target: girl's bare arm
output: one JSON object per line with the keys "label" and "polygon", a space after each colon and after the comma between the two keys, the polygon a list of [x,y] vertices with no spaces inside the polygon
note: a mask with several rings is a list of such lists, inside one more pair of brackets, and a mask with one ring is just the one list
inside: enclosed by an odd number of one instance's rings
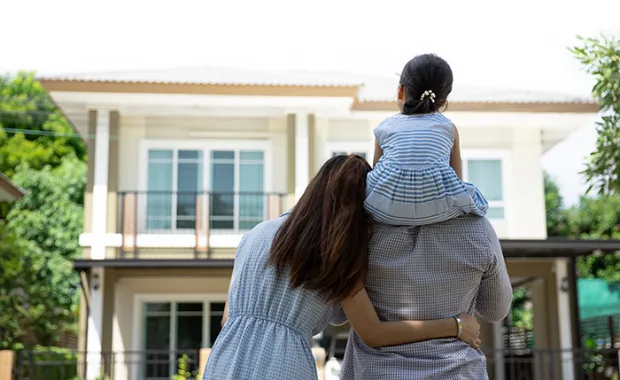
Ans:
{"label": "girl's bare arm", "polygon": [[373,167],[375,166],[381,157],[382,157],[383,153],[382,149],[378,141],[376,139],[375,144],[375,148],[373,162]]}
{"label": "girl's bare arm", "polygon": [[463,181],[462,168],[462,162],[460,148],[460,140],[458,130],[454,125],[453,130],[454,141],[450,159],[450,165],[456,173],[460,180]]}

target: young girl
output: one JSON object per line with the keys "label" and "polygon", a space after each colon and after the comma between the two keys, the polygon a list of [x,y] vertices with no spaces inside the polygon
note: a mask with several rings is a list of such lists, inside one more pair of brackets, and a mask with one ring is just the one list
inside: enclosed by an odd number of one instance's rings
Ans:
{"label": "young girl", "polygon": [[[370,219],[364,208],[367,175],[371,169],[365,159],[352,155],[333,157],[324,164],[292,211],[279,218],[261,223],[245,235],[238,247],[229,293],[223,316],[224,326],[211,351],[203,378],[207,380],[229,380],[272,379],[317,380],[317,371],[310,344],[312,336],[323,330],[340,312],[340,306],[359,335],[369,347],[393,345],[445,337],[459,339],[479,349],[479,326],[474,317],[466,314],[437,320],[384,322],[380,320],[363,285],[368,265],[368,249],[371,226]],[[386,361],[390,361],[390,354],[386,354]]]}
{"label": "young girl", "polygon": [[401,113],[384,120],[375,130],[376,143],[373,169],[368,177],[365,207],[377,221],[393,225],[423,225],[444,221],[468,213],[485,216],[489,204],[479,190],[471,184],[462,181],[461,162],[458,131],[452,122],[440,113],[447,105],[447,98],[452,90],[453,76],[451,68],[445,60],[433,54],[426,54],[415,57],[406,64],[401,75],[398,91],[398,103]]}

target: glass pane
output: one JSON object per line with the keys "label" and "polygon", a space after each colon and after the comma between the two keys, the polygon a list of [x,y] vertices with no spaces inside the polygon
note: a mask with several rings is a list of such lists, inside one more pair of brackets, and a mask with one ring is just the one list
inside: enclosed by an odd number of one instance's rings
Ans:
{"label": "glass pane", "polygon": [[170,358],[169,354],[170,346],[170,316],[147,316],[145,319],[145,334],[144,338],[146,351],[145,356],[143,372],[145,378],[170,378]]}
{"label": "glass pane", "polygon": [[215,302],[210,304],[211,313],[219,312],[223,313],[223,312],[225,308],[225,303],[223,302]]}
{"label": "glass pane", "polygon": [[354,152],[356,153],[352,153],[359,156],[365,159],[367,158],[366,155],[366,153],[360,152]]}
{"label": "glass pane", "polygon": [[[212,163],[211,168],[211,183],[212,195],[210,198],[210,208],[211,212],[210,223],[211,228],[218,229],[230,229],[234,228],[233,222],[234,214],[234,163]],[[213,155],[219,153],[214,150]],[[234,157],[234,152],[228,152],[232,154]],[[218,152],[222,154],[227,152]]]}
{"label": "glass pane", "polygon": [[198,315],[182,316],[177,316],[177,345],[176,349],[179,351],[186,350],[198,350],[202,347],[203,325],[203,314]]}
{"label": "glass pane", "polygon": [[334,157],[342,155],[347,155],[347,152],[343,152],[341,151],[339,152],[337,151],[332,153],[332,157]]}
{"label": "glass pane", "polygon": [[467,164],[468,174],[468,181],[477,186],[486,198],[490,201],[499,201],[503,200],[502,169],[501,160],[468,160]]}
{"label": "glass pane", "polygon": [[264,220],[265,197],[263,193],[264,185],[264,171],[263,164],[245,164],[241,163],[239,168],[240,172],[239,174],[240,182],[239,187],[240,191],[239,200],[239,229],[243,230],[247,230],[252,228]]}
{"label": "glass pane", "polygon": [[147,313],[150,312],[170,312],[171,308],[171,307],[170,303],[146,303],[145,305],[145,309]]}
{"label": "glass pane", "polygon": [[178,154],[178,158],[181,160],[187,159],[196,160],[201,160],[202,158],[202,151],[196,150],[179,150]]}
{"label": "glass pane", "polygon": [[504,217],[504,207],[489,207],[487,212],[486,217],[490,219],[503,219]]}
{"label": "glass pane", "polygon": [[234,158],[234,151],[212,151],[212,159],[217,160],[223,159],[224,160],[233,160]]}
{"label": "glass pane", "polygon": [[220,315],[211,315],[210,318],[210,330],[209,343],[212,348],[218,336],[221,331],[221,324],[222,316]]}
{"label": "glass pane", "polygon": [[241,152],[240,153],[240,160],[263,160],[264,156],[264,153],[260,151],[243,151]]}
{"label": "glass pane", "polygon": [[172,191],[172,151],[152,150],[149,153],[149,160],[154,160],[160,157],[167,157],[170,161],[156,161],[148,163],[148,182],[147,187],[149,192],[147,196],[146,225],[147,230],[163,230],[171,228]]}
{"label": "glass pane", "polygon": [[178,303],[177,306],[177,311],[180,312],[202,312],[203,310],[203,303]]}
{"label": "glass pane", "polygon": [[151,160],[170,160],[171,162],[173,154],[172,150],[149,150],[148,155],[149,162]]}
{"label": "glass pane", "polygon": [[179,160],[182,152],[185,157],[191,157],[196,159],[179,162],[178,167],[178,171],[177,186],[178,190],[177,197],[177,218],[176,227],[183,229],[191,229],[195,228],[196,204],[196,194],[202,191],[202,152],[198,151],[179,151]]}

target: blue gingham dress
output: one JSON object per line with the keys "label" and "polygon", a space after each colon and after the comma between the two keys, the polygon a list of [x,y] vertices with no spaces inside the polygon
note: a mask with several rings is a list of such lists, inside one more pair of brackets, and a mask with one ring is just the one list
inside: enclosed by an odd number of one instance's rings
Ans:
{"label": "blue gingham dress", "polygon": [[377,140],[383,151],[383,155],[368,176],[366,207],[376,221],[392,225],[406,225],[411,226],[429,224],[444,221],[468,213],[484,216],[488,208],[488,203],[482,194],[474,185],[461,181],[450,166],[450,157],[454,142],[453,123],[440,113],[420,115],[408,115],[398,114],[383,121],[374,131]]}
{"label": "blue gingham dress", "polygon": [[261,223],[243,237],[237,251],[228,299],[229,317],[214,345],[208,359],[203,379],[218,380],[317,380],[316,364],[311,349],[312,336],[324,330],[331,319],[337,313],[338,305],[327,303],[315,293],[300,288],[290,289],[287,273],[278,278],[273,267],[265,265],[275,234],[286,216]]}

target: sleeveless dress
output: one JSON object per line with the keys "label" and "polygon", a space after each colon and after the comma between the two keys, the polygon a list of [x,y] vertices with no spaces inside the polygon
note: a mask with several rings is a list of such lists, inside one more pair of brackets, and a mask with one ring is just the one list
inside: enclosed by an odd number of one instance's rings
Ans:
{"label": "sleeveless dress", "polygon": [[410,226],[430,224],[448,220],[467,213],[485,216],[489,204],[482,194],[474,185],[460,180],[450,165],[450,157],[454,141],[453,132],[453,123],[440,113],[420,115],[408,115],[398,114],[383,121],[374,131],[375,136],[383,151],[383,155],[367,177],[367,197],[364,205],[375,221],[392,225],[405,225]]}
{"label": "sleeveless dress", "polygon": [[329,304],[315,293],[301,288],[291,289],[287,275],[277,276],[273,267],[265,265],[276,232],[286,218],[286,214],[278,219],[263,222],[245,235],[238,248],[235,260],[228,300],[229,316],[211,351],[202,380],[269,380],[274,379],[317,380],[317,370],[311,348],[312,337],[325,329],[330,321],[338,314],[339,304]]}

